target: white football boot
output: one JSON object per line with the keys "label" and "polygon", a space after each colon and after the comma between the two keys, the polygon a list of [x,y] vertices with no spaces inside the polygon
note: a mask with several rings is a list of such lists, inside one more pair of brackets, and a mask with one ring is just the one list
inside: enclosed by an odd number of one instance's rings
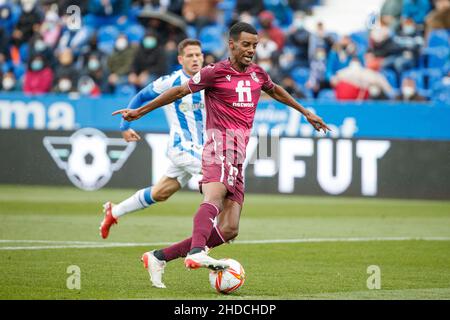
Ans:
{"label": "white football boot", "polygon": [[166,265],[166,261],[161,261],[154,256],[154,251],[150,251],[143,254],[141,261],[142,261],[150,276],[150,280],[153,286],[159,288],[166,288],[166,287],[162,281],[162,274],[164,273],[164,269]]}
{"label": "white football boot", "polygon": [[202,267],[211,269],[212,270],[223,270],[230,267],[229,263],[223,260],[218,260],[208,256],[206,249],[194,254],[188,254],[185,259],[184,263],[186,268],[191,269],[197,269]]}

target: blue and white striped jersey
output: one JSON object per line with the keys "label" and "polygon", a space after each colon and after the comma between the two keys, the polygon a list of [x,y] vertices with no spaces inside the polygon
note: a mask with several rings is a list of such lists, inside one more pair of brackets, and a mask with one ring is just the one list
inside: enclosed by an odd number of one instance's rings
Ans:
{"label": "blue and white striped jersey", "polygon": [[[197,158],[201,160],[201,154],[204,141],[204,132],[206,117],[205,113],[204,94],[203,90],[194,94],[190,94],[163,107],[170,127],[170,131],[169,148],[176,148],[189,153]],[[181,69],[169,75],[163,76],[151,83],[140,91],[129,103],[128,108],[133,109],[139,108],[155,98],[162,93],[172,87],[178,86],[188,81],[190,77]],[[122,119],[120,127],[122,131],[126,130],[130,128],[130,122]]]}

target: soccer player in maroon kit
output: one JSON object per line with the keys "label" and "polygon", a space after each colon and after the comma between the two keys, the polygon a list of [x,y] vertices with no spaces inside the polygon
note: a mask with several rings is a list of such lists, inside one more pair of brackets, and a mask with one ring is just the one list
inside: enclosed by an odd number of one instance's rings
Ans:
{"label": "soccer player in maroon kit", "polygon": [[229,267],[225,261],[209,257],[205,246],[214,247],[232,239],[213,236],[214,220],[223,209],[225,205],[229,208],[226,219],[237,230],[244,197],[243,164],[258,101],[262,90],[276,100],[295,109],[303,114],[311,125],[318,131],[322,130],[326,133],[329,128],[321,118],[307,110],[280,86],[272,82],[269,75],[260,67],[252,62],[258,42],[258,35],[256,29],[247,23],[238,22],[229,29],[229,47],[231,55],[228,59],[204,67],[185,84],[168,90],[141,108],[135,109],[122,109],[114,112],[113,115],[120,113],[125,120],[130,121],[138,119],[149,112],[190,94],[204,89],[207,118],[206,123],[207,140],[202,156],[202,165],[203,177],[200,183],[200,191],[204,194],[204,199],[194,218],[192,237],[184,240],[164,249],[145,253],[142,258],[145,266],[149,272],[153,285],[160,287],[162,274],[167,261],[186,256],[185,267],[192,269],[206,267],[212,269],[223,269]]}

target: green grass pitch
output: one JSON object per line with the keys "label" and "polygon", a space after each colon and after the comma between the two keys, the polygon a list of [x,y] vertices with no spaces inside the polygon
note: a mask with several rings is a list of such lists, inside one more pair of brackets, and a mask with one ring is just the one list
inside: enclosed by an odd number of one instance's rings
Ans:
{"label": "green grass pitch", "polygon": [[[191,234],[193,215],[201,200],[200,194],[185,192],[177,194],[166,203],[158,204],[144,211],[126,216],[111,231],[109,239],[103,241],[98,234],[98,226],[102,218],[101,205],[108,200],[117,202],[131,195],[135,190],[116,190],[106,189],[95,192],[84,192],[73,188],[25,186],[0,186],[0,299],[450,299],[450,201],[391,200],[271,195],[247,195],[240,226],[240,234],[236,242],[212,250],[211,255],[216,258],[229,257],[240,261],[246,270],[247,278],[243,288],[231,295],[218,295],[209,286],[207,270],[187,271],[180,259],[170,262],[163,277],[168,289],[162,290],[150,287],[147,273],[139,260],[143,252],[183,239]],[[81,290],[68,290],[66,283],[68,276],[67,267],[77,265],[81,271]],[[373,264],[380,268],[381,290],[367,289],[367,268]]]}

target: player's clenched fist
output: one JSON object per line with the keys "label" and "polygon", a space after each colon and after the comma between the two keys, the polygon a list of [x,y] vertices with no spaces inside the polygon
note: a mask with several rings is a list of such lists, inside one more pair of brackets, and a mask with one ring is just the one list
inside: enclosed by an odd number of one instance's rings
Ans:
{"label": "player's clenched fist", "polygon": [[138,113],[138,110],[136,109],[119,109],[121,110],[114,111],[112,114],[113,116],[119,114],[121,114],[123,119],[129,121],[133,121],[138,119],[142,116]]}

